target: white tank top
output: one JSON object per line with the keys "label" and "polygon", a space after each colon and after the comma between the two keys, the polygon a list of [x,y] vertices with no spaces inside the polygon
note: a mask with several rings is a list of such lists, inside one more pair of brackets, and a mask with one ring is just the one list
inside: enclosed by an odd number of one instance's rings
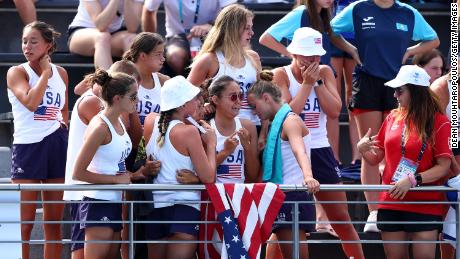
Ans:
{"label": "white tank top", "polygon": [[[154,184],[180,184],[176,179],[176,171],[182,169],[187,169],[194,172],[195,171],[190,157],[179,153],[174,147],[170,141],[170,133],[171,129],[182,122],[178,120],[171,120],[165,135],[164,145],[160,148],[157,144],[157,139],[160,134],[158,127],[158,118],[156,118],[152,135],[146,147],[146,153],[161,161],[161,168],[159,174],[154,180]],[[200,192],[196,191],[153,191],[154,208],[159,208],[172,206],[177,203],[182,204],[181,202],[194,201],[201,201]],[[184,205],[191,206],[199,210],[201,206],[197,203],[184,203]]]}
{"label": "white tank top", "polygon": [[[111,135],[111,142],[107,144],[99,146],[92,160],[87,169],[89,171],[95,173],[107,175],[115,175],[120,172],[126,172],[125,160],[131,151],[132,145],[130,138],[120,118],[119,121],[123,129],[123,134],[119,135],[106,116],[101,113],[97,115],[108,125]],[[113,200],[118,201],[122,199],[122,191],[109,191],[92,190],[88,191],[84,191],[84,196],[96,199],[107,200]]]}
{"label": "white tank top", "polygon": [[[101,5],[101,9],[104,10],[110,1],[111,0],[80,0],[78,8],[77,13],[73,20],[69,26],[69,28],[79,27],[90,28],[96,28],[96,27],[89,14],[83,5],[83,2],[93,2],[97,1]],[[117,8],[117,13],[112,21],[108,27],[108,32],[112,32],[116,31],[120,29],[123,23],[124,1],[119,1],[118,10]]]}
{"label": "white tank top", "polygon": [[137,104],[137,111],[139,115],[142,126],[144,125],[144,122],[147,115],[152,112],[156,113],[160,113],[161,88],[161,84],[158,76],[156,73],[152,73],[152,77],[154,82],[154,87],[151,89],[147,89],[140,85],[139,84],[138,95],[139,101]]}
{"label": "white tank top", "polygon": [[[36,143],[41,141],[60,127],[60,123],[63,119],[61,111],[63,109],[66,102],[66,86],[59,73],[55,65],[51,63],[52,75],[48,80],[48,86],[47,86],[41,102],[34,112],[29,111],[16,97],[10,89],[7,90],[9,101],[11,103],[14,120],[14,137],[13,144],[25,144]],[[29,85],[32,89],[39,80],[39,76],[35,73],[28,63],[20,64],[25,70],[29,78]]]}
{"label": "white tank top", "polygon": [[[322,110],[314,88],[313,88],[310,94],[307,99],[306,103],[303,110],[300,115],[300,116],[309,130],[311,137],[312,141],[311,146],[312,149],[318,148],[329,147],[330,145],[327,136],[327,127],[326,129],[327,116]],[[295,78],[291,70],[290,66],[285,66],[284,68],[287,74],[289,81],[289,91],[293,99],[300,89],[301,85]]]}
{"label": "white tank top", "polygon": [[[244,155],[244,151],[243,147],[240,142],[231,155],[228,156],[217,168],[217,172],[216,183],[244,183],[245,179],[245,172],[244,168],[245,162]],[[210,122],[211,128],[215,129],[217,140],[216,151],[219,152],[224,149],[224,143],[228,136],[223,136],[218,130],[214,118]],[[242,126],[239,118],[234,118],[236,124],[235,131],[238,131]],[[235,138],[239,139],[238,135],[235,135]]]}
{"label": "white tank top", "polygon": [[[81,101],[85,98],[91,96],[95,96],[91,88],[82,95],[82,96],[77,99],[75,103],[74,108],[71,114],[71,122],[69,126],[69,131],[68,144],[66,166],[65,180],[65,184],[83,184],[87,182],[85,182],[72,179],[75,160],[82,146],[85,132],[88,125],[83,122],[80,117],[78,113],[78,107]],[[64,191],[63,200],[81,200],[83,197],[83,191]]]}
{"label": "white tank top", "polygon": [[[302,184],[304,181],[303,173],[298,162],[295,157],[293,153],[292,148],[289,142],[281,139],[281,148],[282,160],[283,184]],[[310,134],[306,134],[303,138],[304,145],[307,152],[308,157],[310,158],[310,148],[311,138]]]}
{"label": "white tank top", "polygon": [[260,125],[260,120],[257,115],[253,114],[252,110],[248,103],[247,96],[248,89],[256,82],[257,78],[257,71],[248,58],[245,58],[245,65],[241,68],[236,68],[227,63],[223,54],[221,51],[216,51],[216,55],[219,63],[219,68],[217,74],[213,78],[213,80],[218,79],[220,76],[225,75],[232,77],[236,81],[237,81],[244,96],[238,116],[241,118],[247,119],[251,121],[256,125]]}

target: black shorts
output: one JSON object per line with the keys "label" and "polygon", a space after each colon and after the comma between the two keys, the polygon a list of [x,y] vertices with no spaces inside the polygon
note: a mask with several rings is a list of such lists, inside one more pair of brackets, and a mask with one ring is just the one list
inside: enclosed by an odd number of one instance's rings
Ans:
{"label": "black shorts", "polygon": [[[351,55],[347,52],[342,50],[338,48],[333,44],[330,44],[330,49],[331,57],[340,58],[353,59]],[[356,44],[354,39],[346,39],[347,41],[353,45],[355,45]]]}
{"label": "black shorts", "polygon": [[[278,223],[274,223],[272,229],[273,234],[280,229],[288,229],[292,230],[293,213],[294,205],[293,203],[286,203],[287,201],[291,201],[306,202],[298,204],[299,212],[299,221],[310,221],[314,222],[316,218],[315,206],[312,202],[314,196],[304,191],[293,191],[289,192],[285,192],[285,202],[280,209],[276,219]],[[303,230],[308,233],[314,231],[315,227],[315,223],[303,223],[299,225],[299,229]],[[284,224],[289,223],[291,224]]]}
{"label": "black shorts", "polygon": [[[420,232],[436,230],[441,231],[443,226],[443,220],[441,216],[426,214],[404,211],[384,209],[379,209],[377,216],[377,225],[378,229],[384,232],[397,232],[401,231],[408,232]],[[431,221],[434,223],[407,224],[407,222],[417,222],[419,221]],[[394,224],[388,224],[378,223],[382,221],[390,222],[392,221],[397,223]]]}
{"label": "black shorts", "polygon": [[325,147],[323,148],[317,148],[311,149],[311,163],[313,178],[317,180],[321,184],[337,184],[341,182],[340,177],[340,169],[338,168],[338,164],[335,158],[331,147]]}
{"label": "black shorts", "polygon": [[376,77],[366,73],[362,71],[358,71],[355,76],[353,80],[352,89],[352,94],[349,106],[350,111],[353,111],[353,109],[362,109],[376,111],[382,111],[382,112],[391,110],[397,107],[397,101],[394,95],[394,89],[383,84],[390,80],[388,80]]}
{"label": "black shorts", "polygon": [[120,232],[122,229],[122,204],[119,202],[114,202],[91,198],[87,197],[83,197],[82,202],[79,207],[79,216],[81,221],[80,226],[81,229],[84,229],[92,227],[107,227],[112,228],[114,232]]}
{"label": "black shorts", "polygon": [[[74,32],[78,30],[87,28],[89,27],[77,26],[75,27],[69,27],[67,31],[68,40],[67,43],[68,47],[70,45],[70,41]],[[127,30],[127,29],[124,25],[117,30],[110,33],[112,35],[118,32]]]}

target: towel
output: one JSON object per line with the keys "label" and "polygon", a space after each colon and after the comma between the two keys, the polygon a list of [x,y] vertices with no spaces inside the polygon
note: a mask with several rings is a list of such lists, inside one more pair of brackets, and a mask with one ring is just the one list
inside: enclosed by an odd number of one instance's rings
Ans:
{"label": "towel", "polygon": [[277,184],[282,184],[282,166],[281,143],[281,138],[282,126],[287,116],[292,110],[288,104],[283,104],[276,114],[273,121],[272,120],[270,131],[269,131],[263,155],[263,182],[271,182]]}

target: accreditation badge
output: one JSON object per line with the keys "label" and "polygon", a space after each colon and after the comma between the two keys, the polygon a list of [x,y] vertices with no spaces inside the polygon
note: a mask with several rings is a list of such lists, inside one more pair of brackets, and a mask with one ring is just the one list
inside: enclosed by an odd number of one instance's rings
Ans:
{"label": "accreditation badge", "polygon": [[392,182],[397,182],[408,175],[409,174],[410,174],[414,175],[416,172],[418,164],[415,162],[411,160],[404,157],[402,157],[398,165],[392,178]]}

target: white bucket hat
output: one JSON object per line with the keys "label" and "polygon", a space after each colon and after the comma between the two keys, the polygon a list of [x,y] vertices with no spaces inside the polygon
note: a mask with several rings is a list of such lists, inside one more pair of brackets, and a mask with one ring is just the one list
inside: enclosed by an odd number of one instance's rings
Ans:
{"label": "white bucket hat", "polygon": [[192,84],[182,76],[177,76],[170,79],[165,82],[161,89],[161,106],[160,111],[167,111],[179,107],[183,105],[187,102],[191,100],[200,93],[200,89]]}
{"label": "white bucket hat", "polygon": [[407,84],[429,87],[430,85],[430,77],[426,71],[422,68],[416,65],[403,65],[400,69],[396,77],[392,80],[385,83],[385,85],[393,88],[397,88]]}
{"label": "white bucket hat", "polygon": [[288,52],[292,54],[300,55],[305,56],[321,56],[327,54],[322,45],[322,34],[314,29],[308,27],[304,27],[296,30],[293,37],[292,41],[287,48]]}

